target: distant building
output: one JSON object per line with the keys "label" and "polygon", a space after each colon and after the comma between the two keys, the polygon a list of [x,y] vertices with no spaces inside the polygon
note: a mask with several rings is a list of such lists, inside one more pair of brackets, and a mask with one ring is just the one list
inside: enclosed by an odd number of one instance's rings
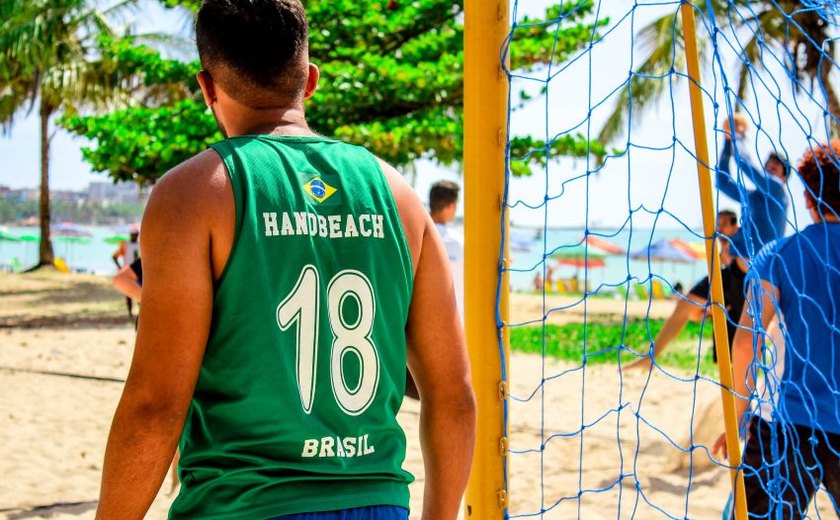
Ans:
{"label": "distant building", "polygon": [[9,190],[4,192],[0,189],[0,198],[15,202],[22,202],[35,201],[39,200],[39,190],[34,188],[14,189],[6,189]]}
{"label": "distant building", "polygon": [[82,191],[59,190],[61,191],[50,191],[50,197],[51,201],[57,201],[68,202],[78,204],[83,204],[87,199],[87,193]]}
{"label": "distant building", "polygon": [[90,183],[87,193],[87,198],[88,202],[101,204],[105,205],[110,204],[123,204],[136,203],[142,199],[140,188],[135,182],[123,182],[115,184],[110,182],[99,181]]}

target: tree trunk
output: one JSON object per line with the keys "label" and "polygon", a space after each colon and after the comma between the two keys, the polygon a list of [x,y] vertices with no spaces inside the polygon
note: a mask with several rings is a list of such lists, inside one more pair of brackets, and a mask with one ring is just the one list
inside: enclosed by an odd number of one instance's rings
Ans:
{"label": "tree trunk", "polygon": [[833,138],[840,137],[840,100],[831,82],[830,75],[834,66],[832,61],[824,58],[820,73],[820,81],[825,92],[827,103],[827,110],[829,114],[826,118],[826,122],[829,134]]}
{"label": "tree trunk", "polygon": [[53,111],[51,107],[42,100],[40,104],[40,111],[41,167],[40,196],[39,205],[40,236],[39,259],[38,266],[52,266],[54,262],[54,255],[50,235],[51,212],[50,207],[49,174],[49,157],[50,147],[49,120]]}

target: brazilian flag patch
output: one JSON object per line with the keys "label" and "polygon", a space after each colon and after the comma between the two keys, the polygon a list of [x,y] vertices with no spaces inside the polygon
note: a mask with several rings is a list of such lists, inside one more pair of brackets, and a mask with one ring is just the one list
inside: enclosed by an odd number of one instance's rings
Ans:
{"label": "brazilian flag patch", "polygon": [[316,176],[307,182],[303,187],[304,191],[319,203],[322,203],[328,199],[338,191],[337,189],[331,186],[322,180],[320,176]]}

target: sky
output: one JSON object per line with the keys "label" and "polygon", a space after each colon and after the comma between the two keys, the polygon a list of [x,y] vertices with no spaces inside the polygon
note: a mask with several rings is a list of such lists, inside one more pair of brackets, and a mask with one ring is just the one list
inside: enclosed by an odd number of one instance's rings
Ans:
{"label": "sky", "polygon": [[[40,160],[39,121],[36,107],[29,115],[25,109],[7,135],[0,134],[0,157],[3,157],[4,166],[0,170],[0,185],[5,185],[15,188],[32,188],[38,186],[40,177]],[[91,172],[89,165],[82,159],[81,148],[88,145],[88,141],[59,129],[53,138],[51,144],[51,188],[57,190],[82,190],[91,182],[110,180],[105,174]],[[165,10],[156,1],[144,0],[134,12],[128,15],[136,21],[138,33],[183,33],[185,23],[184,14]]]}
{"label": "sky", "polygon": [[[510,181],[511,219],[515,225],[575,227],[587,226],[613,232],[629,227],[699,228],[701,220],[691,118],[686,79],[670,76],[661,80],[670,82],[660,103],[649,108],[623,139],[610,145],[621,149],[630,144],[630,152],[621,157],[608,159],[603,168],[586,159],[563,159],[550,162],[546,168],[536,167],[532,177]],[[678,2],[662,0],[637,4],[628,0],[602,0],[598,16],[610,18],[610,24],[601,30],[604,39],[569,62],[518,74],[511,83],[514,97],[523,89],[536,97],[522,109],[511,112],[510,130],[512,135],[528,135],[547,140],[570,131],[596,137],[634,65],[643,57],[646,49],[634,35],[647,23],[677,10]],[[795,97],[786,73],[766,56],[767,70],[755,73],[755,87],[744,108],[756,122],[746,137],[755,158],[763,158],[774,147],[782,149],[794,164],[806,148],[809,136],[818,141],[825,139],[819,133],[820,111],[818,104],[805,93]],[[39,168],[38,119],[32,116],[19,119],[8,136],[0,137],[0,151],[6,167],[0,170],[0,183],[17,188],[37,186]],[[714,124],[724,117],[723,81],[735,82],[737,43],[720,40],[718,57],[703,72],[703,85],[708,93],[704,100],[711,157],[715,160],[722,138],[715,133]],[[92,173],[79,152],[85,141],[59,130],[52,143],[52,189],[83,189],[90,181],[107,180],[107,175]],[[146,1],[136,14],[139,31],[185,31],[185,15],[162,10],[155,1]],[[431,183],[443,177],[460,181],[460,172],[439,167],[431,161],[419,161],[414,185],[425,201]],[[797,178],[789,183],[792,202],[791,223],[805,218],[803,189]],[[516,20],[525,15],[538,15],[551,0],[511,1]],[[721,197],[718,206],[739,210],[739,203]],[[547,95],[538,95],[541,86],[547,87]],[[716,114],[714,104],[721,106]]]}

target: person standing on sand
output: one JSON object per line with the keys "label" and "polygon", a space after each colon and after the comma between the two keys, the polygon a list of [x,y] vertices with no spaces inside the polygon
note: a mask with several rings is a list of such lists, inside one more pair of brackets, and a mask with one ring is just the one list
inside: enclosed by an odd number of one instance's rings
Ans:
{"label": "person standing on sand", "polygon": [[[673,312],[668,318],[653,342],[654,349],[651,355],[647,355],[623,367],[622,370],[651,369],[654,358],[662,353],[670,342],[677,338],[689,321],[700,321],[704,315],[704,308],[707,304],[709,296],[710,286],[708,277],[704,277],[685,295],[676,295],[677,302]],[[722,265],[725,257],[730,256],[730,241],[741,233],[735,213],[730,210],[723,210],[718,213],[717,232],[720,236],[720,252]],[[733,275],[731,263],[722,270],[722,279],[725,291],[732,286],[731,279]],[[730,295],[727,291],[725,296],[727,305],[731,306],[733,301],[737,303],[739,301],[737,293]],[[736,326],[728,321],[730,338],[734,337]],[[737,306],[737,311],[740,312],[741,307]],[[713,349],[714,356],[716,360],[716,353]]]}
{"label": "person standing on sand", "polygon": [[396,171],[363,149],[317,135],[306,124],[303,102],[315,93],[319,72],[309,61],[306,16],[299,0],[204,0],[196,16],[196,39],[203,70],[197,75],[202,91],[226,139],[168,172],[155,186],[144,217],[143,307],[133,361],[112,425],[106,452],[97,519],[141,519],[156,495],[180,438],[182,484],[169,518],[260,519],[407,519],[411,475],[402,468],[407,440],[395,418],[403,397],[407,363],[422,394],[420,432],[425,468],[423,519],[456,519],[470,469],[475,431],[475,404],[449,264],[443,244],[420,200]]}
{"label": "person standing on sand", "polygon": [[[112,258],[118,270],[123,270],[139,260],[140,256],[139,241],[140,228],[136,226],[131,226],[129,236],[129,241],[124,241],[120,243],[120,247],[113,253]],[[133,301],[131,297],[126,294],[126,304],[129,316],[133,318]]]}
{"label": "person standing on sand", "polygon": [[444,243],[452,271],[459,314],[463,321],[464,301],[464,236],[452,226],[456,214],[460,188],[457,184],[451,181],[442,180],[434,183],[429,192],[429,201],[430,215]]}
{"label": "person standing on sand", "polygon": [[[733,389],[739,426],[747,431],[743,463],[745,491],[750,518],[802,518],[817,489],[823,484],[837,509],[840,492],[840,424],[837,411],[840,406],[840,363],[836,360],[840,346],[840,182],[840,139],[821,145],[806,152],[797,170],[806,187],[805,199],[813,224],[793,235],[770,243],[755,257],[751,267],[757,275],[748,282],[748,306],[743,312],[733,346]],[[764,415],[763,407],[748,413],[749,397],[756,388],[756,375],[765,371],[765,342],[771,322],[779,317],[784,333],[784,367],[780,374],[766,374],[767,385],[775,387],[767,403],[771,413]],[[725,434],[721,434],[712,451],[727,456]]]}

